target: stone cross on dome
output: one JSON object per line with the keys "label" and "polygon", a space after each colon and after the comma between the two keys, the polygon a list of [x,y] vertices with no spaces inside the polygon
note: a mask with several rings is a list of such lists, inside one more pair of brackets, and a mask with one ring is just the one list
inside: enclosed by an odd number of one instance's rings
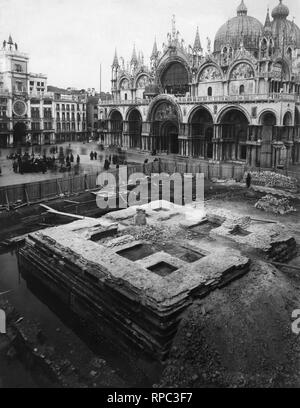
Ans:
{"label": "stone cross on dome", "polygon": [[172,39],[175,39],[176,37],[176,22],[175,15],[173,15],[172,18]]}
{"label": "stone cross on dome", "polygon": [[244,2],[244,0],[242,0],[240,5],[238,6],[237,11],[237,15],[240,16],[244,16],[244,15],[246,16],[248,12],[248,10]]}

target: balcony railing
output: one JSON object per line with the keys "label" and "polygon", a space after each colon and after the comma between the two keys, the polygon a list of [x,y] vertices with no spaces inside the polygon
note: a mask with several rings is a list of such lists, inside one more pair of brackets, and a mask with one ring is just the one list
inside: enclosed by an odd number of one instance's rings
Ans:
{"label": "balcony railing", "polygon": [[182,103],[212,102],[210,103],[221,102],[264,102],[262,101],[271,102],[278,102],[282,101],[295,102],[300,102],[300,95],[293,94],[277,93],[271,93],[267,94],[255,94],[233,95],[211,96],[189,97],[185,97],[175,98],[177,102]]}
{"label": "balcony railing", "polygon": [[[174,97],[172,94],[167,96],[173,96],[174,100],[179,103],[201,103],[205,102],[207,103],[240,102],[278,102],[282,101],[291,102],[295,102],[300,103],[300,95],[295,94],[281,93],[271,93],[267,94],[255,94],[233,95],[210,96],[180,97]],[[118,100],[111,100],[98,104],[101,106],[134,105],[148,105],[151,103],[151,99],[145,99],[123,100]]]}

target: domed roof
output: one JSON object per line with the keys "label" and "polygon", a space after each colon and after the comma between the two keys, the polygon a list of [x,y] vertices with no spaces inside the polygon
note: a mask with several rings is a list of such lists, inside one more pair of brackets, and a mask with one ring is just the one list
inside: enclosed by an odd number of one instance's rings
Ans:
{"label": "domed roof", "polygon": [[231,19],[220,28],[217,33],[215,39],[214,48],[214,52],[220,52],[224,46],[230,46],[234,49],[238,49],[240,47],[241,39],[243,39],[244,46],[248,51],[255,50],[259,49],[259,38],[262,33],[263,29],[263,25],[260,21],[253,17],[247,15],[247,9],[243,0],[237,9],[237,16]]}
{"label": "domed roof", "polygon": [[280,1],[279,5],[274,8],[272,12],[272,16],[274,19],[277,18],[287,18],[289,15],[289,11],[288,7],[282,4],[282,0],[280,0]]}
{"label": "domed roof", "polygon": [[278,39],[280,45],[282,42],[282,38],[284,34],[285,37],[284,44],[291,45],[295,43],[297,48],[300,48],[300,28],[293,22],[287,19],[288,15],[289,15],[289,11],[288,7],[282,4],[282,0],[280,1],[279,5],[274,8],[272,12],[272,16],[274,20],[272,22],[272,31],[273,37]]}
{"label": "domed roof", "polygon": [[276,19],[272,21],[272,30],[273,38],[275,38],[279,39],[279,43],[281,43],[281,39],[284,32],[285,38],[285,44],[287,45],[291,45],[295,43],[296,47],[296,48],[300,48],[300,28],[293,22],[289,20],[280,18],[281,19]]}

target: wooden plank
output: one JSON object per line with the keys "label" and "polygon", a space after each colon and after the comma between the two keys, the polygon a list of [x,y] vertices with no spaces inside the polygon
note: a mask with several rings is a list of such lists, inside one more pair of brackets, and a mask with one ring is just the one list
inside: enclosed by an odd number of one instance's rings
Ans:
{"label": "wooden plank", "polygon": [[271,262],[272,265],[277,266],[283,267],[291,269],[300,271],[300,267],[298,267],[290,265],[277,262]]}
{"label": "wooden plank", "polygon": [[68,200],[64,200],[64,202],[74,204],[80,204],[80,202],[76,201]]}
{"label": "wooden plank", "polygon": [[30,202],[27,190],[26,185],[24,185],[24,189],[26,197],[27,204],[29,207],[30,203]]}
{"label": "wooden plank", "polygon": [[58,211],[54,209],[43,204],[40,204],[40,206],[41,206],[47,210],[50,213],[58,215],[65,216],[69,217],[83,220],[86,219],[92,219],[94,220],[96,218],[80,216],[75,214],[67,213]]}
{"label": "wooden plank", "polygon": [[11,290],[8,291],[0,293],[0,297],[1,296],[8,294],[12,292]]}
{"label": "wooden plank", "polygon": [[276,224],[279,222],[277,221],[276,221],[264,219],[252,218],[251,216],[251,220],[254,221],[266,223],[272,223]]}
{"label": "wooden plank", "polygon": [[8,199],[7,190],[8,189],[5,189],[5,193],[7,205],[7,209],[10,210],[10,204]]}

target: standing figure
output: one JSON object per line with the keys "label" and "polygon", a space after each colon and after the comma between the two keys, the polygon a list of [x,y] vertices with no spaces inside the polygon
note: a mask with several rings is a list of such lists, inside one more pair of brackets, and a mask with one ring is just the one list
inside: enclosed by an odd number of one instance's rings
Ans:
{"label": "standing figure", "polygon": [[251,175],[249,171],[246,178],[246,183],[248,190],[250,188],[251,184]]}

